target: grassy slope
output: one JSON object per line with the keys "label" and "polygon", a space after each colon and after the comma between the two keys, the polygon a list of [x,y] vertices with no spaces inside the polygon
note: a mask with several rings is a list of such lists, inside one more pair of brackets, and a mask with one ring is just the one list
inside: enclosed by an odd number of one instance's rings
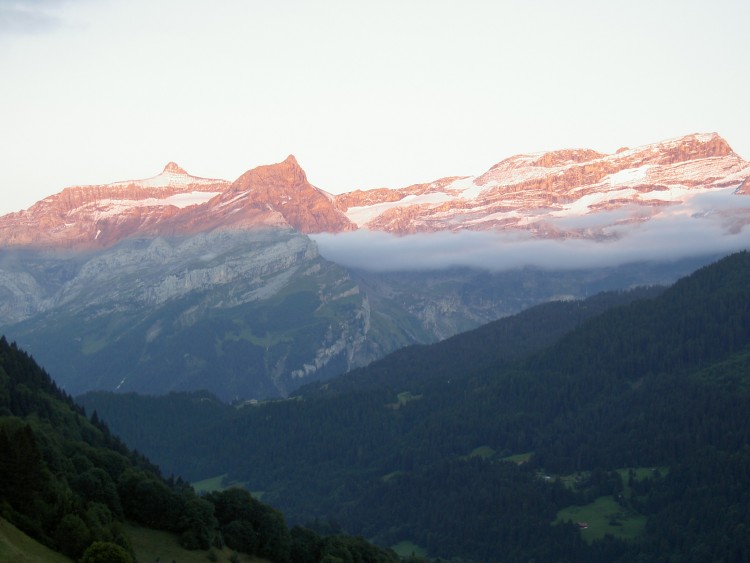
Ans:
{"label": "grassy slope", "polygon": [[589,526],[581,531],[581,536],[588,544],[609,534],[620,539],[634,539],[640,537],[644,531],[647,518],[625,509],[611,496],[598,497],[594,502],[584,506],[569,506],[558,513],[556,522],[570,521],[575,522],[586,522]]}
{"label": "grassy slope", "polygon": [[[588,505],[572,505],[559,511],[555,522],[586,522],[589,526],[581,531],[581,537],[589,544],[596,540],[601,539],[608,534],[620,539],[629,540],[636,539],[642,536],[646,528],[647,517],[625,508],[611,496],[601,496]],[[640,467],[633,469],[635,479],[639,481],[653,476],[654,468]],[[630,497],[631,491],[628,481],[628,469],[618,469],[624,487],[622,493],[622,497]],[[574,487],[574,476],[570,475],[561,478],[566,482],[566,486]],[[660,475],[666,475],[670,470],[666,467],[658,467]]]}
{"label": "grassy slope", "polygon": [[[204,563],[208,561],[209,551],[189,551],[180,546],[176,535],[161,531],[141,527],[126,522],[124,529],[134,548],[138,561],[178,561],[182,563]],[[0,519],[0,560],[4,563],[73,563],[73,560],[50,549],[26,535],[4,519]],[[222,550],[212,549],[219,562],[229,562],[233,552],[228,547]],[[267,560],[250,557],[245,554],[239,554],[237,560],[244,563],[261,563]]]}
{"label": "grassy slope", "polygon": [[[131,542],[136,554],[138,561],[178,561],[182,563],[204,563],[209,560],[209,555],[212,551],[217,557],[216,562],[229,562],[233,552],[228,547],[222,550],[214,549],[207,551],[198,550],[192,551],[184,549],[180,546],[176,535],[161,531],[141,527],[130,523],[125,523],[124,529]],[[245,563],[261,563],[267,560],[252,557],[245,554],[238,554],[238,561]],[[62,559],[67,563],[71,560]]]}
{"label": "grassy slope", "polygon": [[11,524],[5,520],[0,518],[0,561],[7,563],[36,563],[43,561],[46,563],[72,563],[72,560],[50,549],[26,535]]}
{"label": "grassy slope", "polygon": [[409,541],[402,541],[397,544],[392,545],[391,549],[401,557],[405,558],[410,556],[427,557],[428,554],[426,549]]}

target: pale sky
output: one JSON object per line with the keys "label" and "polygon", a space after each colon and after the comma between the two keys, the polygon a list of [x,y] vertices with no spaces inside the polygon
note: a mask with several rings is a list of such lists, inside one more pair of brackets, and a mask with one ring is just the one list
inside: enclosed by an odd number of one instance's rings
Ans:
{"label": "pale sky", "polygon": [[93,184],[153,176],[169,161],[175,161],[193,175],[233,180],[248,169],[295,155],[313,184],[334,194],[359,188],[398,187],[451,175],[478,175],[511,154],[586,146],[606,153],[695,132],[719,132],[741,156],[750,161],[750,4],[747,0],[511,1],[382,0],[378,1],[132,0],[0,0],[0,214],[21,209],[70,185]]}

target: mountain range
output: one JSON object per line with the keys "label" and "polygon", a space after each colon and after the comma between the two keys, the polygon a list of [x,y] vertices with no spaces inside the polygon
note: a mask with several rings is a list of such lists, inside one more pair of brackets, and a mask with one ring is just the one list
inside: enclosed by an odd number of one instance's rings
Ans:
{"label": "mountain range", "polygon": [[[194,177],[172,162],[153,178],[67,188],[23,210],[0,217],[0,328],[55,373],[60,384],[72,394],[97,389],[158,393],[205,388],[228,400],[284,396],[310,380],[325,379],[363,365],[407,344],[433,342],[548,300],[578,298],[605,290],[671,282],[731,248],[709,247],[659,263],[632,251],[628,263],[608,266],[522,267],[494,271],[492,259],[464,268],[447,263],[425,269],[408,262],[395,270],[377,271],[385,260],[375,252],[368,234],[393,238],[386,255],[397,254],[413,237],[452,237],[461,242],[461,231],[491,237],[520,232],[523,240],[580,241],[598,245],[628,235],[621,229],[659,222],[665,217],[689,217],[692,223],[716,225],[735,244],[750,218],[750,166],[717,134],[695,134],[607,155],[583,149],[513,156],[475,177],[452,177],[397,189],[356,190],[336,196],[312,185],[293,156],[278,164],[256,167],[232,181]],[[359,269],[328,255],[329,241],[353,241],[350,250],[365,261]],[[417,248],[420,255],[449,253],[447,238]],[[699,198],[705,194],[721,196],[721,208]]]}
{"label": "mountain range", "polygon": [[[750,164],[734,153],[724,139],[715,134],[696,134],[631,149],[623,148],[610,156],[586,148],[519,155],[500,161],[478,177],[456,176],[396,189],[353,190],[336,196],[313,186],[293,155],[278,164],[256,167],[232,181],[194,177],[171,161],[160,174],[151,178],[102,185],[69,187],[27,209],[0,217],[0,244],[4,247],[103,248],[129,238],[189,235],[219,229],[293,228],[304,234],[345,232],[359,229],[404,234],[435,231],[519,229],[544,237],[601,237],[603,230],[554,227],[556,220],[627,208],[627,217],[617,216],[616,221],[643,221],[657,214],[661,207],[677,205],[690,196],[703,191],[730,188],[738,195],[750,195]],[[743,226],[749,220],[746,215],[739,220]]]}

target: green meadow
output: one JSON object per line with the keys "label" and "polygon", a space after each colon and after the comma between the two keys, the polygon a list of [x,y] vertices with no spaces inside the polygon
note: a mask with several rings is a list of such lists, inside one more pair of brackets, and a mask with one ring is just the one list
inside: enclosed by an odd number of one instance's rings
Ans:
{"label": "green meadow", "polygon": [[234,563],[232,562],[251,563],[261,563],[267,560],[255,558],[245,554],[239,554],[226,547],[220,550],[215,548],[206,551],[202,550],[187,550],[180,546],[177,535],[166,532],[142,527],[127,523],[123,525],[126,533],[131,542],[138,561],[160,561],[167,562],[176,561],[182,563],[204,563],[208,561]]}
{"label": "green meadow", "polygon": [[411,556],[427,557],[427,550],[424,548],[410,541],[405,540],[391,546],[391,549],[398,555],[403,558]]}
{"label": "green meadow", "polygon": [[582,538],[589,543],[602,538],[608,534],[621,539],[635,539],[641,536],[645,528],[647,517],[625,510],[612,496],[604,496],[587,505],[581,506],[570,506],[558,512],[555,523],[569,521],[576,523],[585,522],[589,527],[580,530]]}
{"label": "green meadow", "polygon": [[[608,534],[620,539],[631,540],[639,538],[644,533],[647,517],[625,507],[612,496],[602,496],[595,499],[592,503],[581,506],[575,505],[564,508],[557,513],[556,523],[568,521],[575,523],[586,523],[587,527],[581,529],[581,537],[589,543],[602,538]],[[617,469],[622,481],[623,487],[621,494],[621,498],[630,498],[632,491],[629,482],[631,477],[637,481],[658,476],[664,477],[670,470],[666,467],[651,468],[647,467]],[[575,489],[577,484],[584,474],[558,477],[568,488]]]}
{"label": "green meadow", "polygon": [[26,535],[4,519],[0,518],[0,561],[7,563],[36,563],[40,562],[51,563],[71,563],[74,561],[50,549]]}

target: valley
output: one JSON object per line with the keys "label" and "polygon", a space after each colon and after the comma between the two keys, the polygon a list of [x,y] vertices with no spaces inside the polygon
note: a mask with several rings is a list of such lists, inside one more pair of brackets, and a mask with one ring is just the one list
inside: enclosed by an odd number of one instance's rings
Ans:
{"label": "valley", "polygon": [[[330,518],[384,546],[406,541],[424,547],[430,555],[494,561],[501,552],[508,560],[555,559],[561,552],[578,561],[625,561],[637,556],[656,557],[661,543],[670,540],[670,549],[689,558],[741,549],[732,538],[721,539],[722,530],[737,526],[746,516],[740,476],[747,466],[747,346],[750,338],[747,252],[704,267],[666,290],[632,295],[573,321],[570,314],[590,302],[550,303],[428,347],[407,348],[346,376],[301,388],[292,399],[236,409],[191,393],[144,400],[134,395],[91,394],[80,398],[87,407],[103,414],[118,432],[154,455],[160,465],[194,480],[226,473],[228,480],[241,481],[296,522],[310,526]],[[518,349],[528,333],[541,336],[535,348]],[[555,327],[555,318],[561,331],[547,341],[539,332]],[[186,426],[169,428],[161,417],[166,413]],[[591,529],[579,529],[576,514],[591,520]],[[580,475],[575,487],[554,476]],[[667,468],[650,477],[644,468]],[[209,419],[198,415],[210,403]],[[700,514],[702,525],[688,524]]]}
{"label": "valley", "polygon": [[0,563],[750,563],[750,138],[748,30],[750,1],[706,2],[347,2],[0,0]]}
{"label": "valley", "polygon": [[[450,177],[409,187],[331,194],[312,185],[295,157],[249,170],[232,182],[193,176],[172,162],[154,178],[67,188],[23,211],[0,217],[0,327],[3,337],[0,437],[30,465],[40,489],[4,489],[4,517],[45,545],[79,557],[95,537],[118,545],[131,555],[141,549],[122,532],[126,520],[200,551],[226,548],[276,561],[362,557],[385,562],[397,558],[391,547],[415,561],[436,557],[458,561],[659,561],[664,548],[686,562],[746,558],[748,435],[748,273],[747,237],[749,165],[717,134],[694,134],[608,155],[581,148],[513,156],[475,177]],[[62,516],[79,541],[69,543],[59,520]],[[9,466],[0,466],[15,484],[24,478]],[[36,495],[37,508],[25,509],[23,494]],[[107,446],[118,454],[91,453]]]}

